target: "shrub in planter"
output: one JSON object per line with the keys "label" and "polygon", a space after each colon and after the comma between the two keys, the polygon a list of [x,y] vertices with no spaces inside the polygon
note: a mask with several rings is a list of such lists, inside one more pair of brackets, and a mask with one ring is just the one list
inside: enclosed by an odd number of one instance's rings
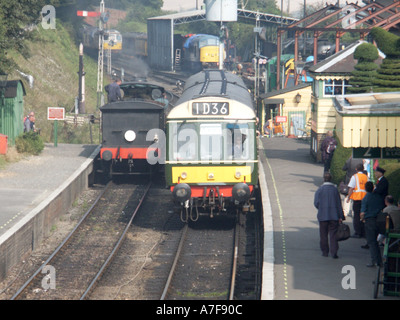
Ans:
{"label": "shrub in planter", "polygon": [[32,131],[25,133],[16,138],[16,148],[19,153],[26,153],[35,155],[39,155],[44,148],[44,143],[41,137],[36,133]]}

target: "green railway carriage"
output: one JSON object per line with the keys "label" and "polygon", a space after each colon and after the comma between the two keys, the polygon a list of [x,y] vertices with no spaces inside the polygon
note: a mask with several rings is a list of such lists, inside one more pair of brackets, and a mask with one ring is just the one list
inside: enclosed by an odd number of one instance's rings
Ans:
{"label": "green railway carriage", "polygon": [[258,162],[256,140],[256,117],[250,93],[239,76],[220,70],[206,70],[194,75],[187,80],[183,93],[176,105],[167,116],[167,144],[165,174],[167,186],[171,189],[174,199],[180,207],[182,221],[195,220],[201,215],[233,214],[239,210],[243,211],[254,210],[254,191],[258,183]]}

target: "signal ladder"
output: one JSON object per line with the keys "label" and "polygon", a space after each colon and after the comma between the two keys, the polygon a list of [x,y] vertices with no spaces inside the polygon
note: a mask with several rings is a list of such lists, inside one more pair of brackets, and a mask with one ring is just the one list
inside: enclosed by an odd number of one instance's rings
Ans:
{"label": "signal ladder", "polygon": [[175,58],[175,67],[179,67],[180,69],[181,55],[181,49],[176,49]]}

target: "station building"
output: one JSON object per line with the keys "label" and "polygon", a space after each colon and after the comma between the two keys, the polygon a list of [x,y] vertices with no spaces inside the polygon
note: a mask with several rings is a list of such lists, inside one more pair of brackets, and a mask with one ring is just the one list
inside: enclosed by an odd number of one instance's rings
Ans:
{"label": "station building", "polygon": [[[345,101],[348,94],[349,80],[357,62],[353,55],[356,48],[366,41],[359,40],[342,50],[328,58],[310,67],[309,72],[313,80],[311,102],[311,141],[310,152],[313,158],[317,161],[321,161],[321,154],[320,147],[321,143],[326,136],[327,131],[331,130],[336,132],[336,135],[340,140],[344,147],[359,147],[358,143],[353,144],[349,143],[347,135],[350,131],[356,133],[356,128],[360,128],[361,122],[366,120],[357,119],[362,115],[356,114],[352,114],[351,124],[349,114],[341,111],[340,107],[336,108],[339,104],[334,101]],[[379,50],[379,58],[374,62],[379,65],[386,56]],[[349,125],[355,125],[354,130],[350,129]],[[354,98],[359,95],[353,95]],[[360,123],[360,125],[355,124]]]}

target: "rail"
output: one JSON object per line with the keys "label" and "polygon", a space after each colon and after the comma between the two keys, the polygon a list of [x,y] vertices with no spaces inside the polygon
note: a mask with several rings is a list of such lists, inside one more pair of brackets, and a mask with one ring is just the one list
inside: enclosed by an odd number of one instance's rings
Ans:
{"label": "rail", "polygon": [[[11,300],[19,299],[27,290],[27,288],[35,282],[38,276],[50,262],[54,262],[56,255],[58,258],[64,254],[75,241],[71,239],[77,235],[80,235],[79,230],[84,234],[88,232],[86,226],[85,221],[90,222],[93,218],[88,219],[101,199],[105,196],[106,191],[110,189],[111,182],[109,182],[99,195],[91,206],[86,212],[75,227],[49,257],[39,268],[17,291],[12,297]],[[135,200],[135,207],[127,223],[123,224],[124,229],[117,241],[111,240],[114,244],[106,249],[109,253],[103,255],[104,261],[97,271],[95,269],[91,271],[91,275],[95,274],[92,279],[87,287],[79,288],[83,293],[80,297],[80,300],[86,299],[108,266],[119,249],[136,214],[139,210],[151,186],[151,182],[145,186],[143,194],[141,195],[137,205]],[[81,246],[78,240],[78,247]],[[122,214],[126,214],[123,211]]]}
{"label": "rail", "polygon": [[[189,235],[189,229],[188,224],[185,224],[176,252],[175,257],[168,275],[160,300],[167,300],[168,296],[174,296],[174,292],[184,292],[181,286],[182,280],[178,278],[181,271],[177,271],[181,264],[185,264],[186,268],[190,269],[184,261],[185,259],[182,253],[184,245],[188,237],[197,239],[198,234]],[[236,277],[239,251],[239,219],[236,219],[236,223],[232,225],[233,239],[231,250],[231,262],[230,273],[228,272],[222,282],[224,285],[214,290],[220,292],[219,299],[223,299],[234,300],[235,294]],[[204,242],[196,244],[199,249],[202,246],[214,252],[221,252],[221,256],[211,264],[220,266],[227,265],[228,261],[224,261],[224,252],[229,252],[226,247],[229,243],[219,244],[214,248],[209,247],[207,240]],[[193,257],[192,264],[198,264],[200,260],[193,258],[196,256],[201,256],[202,252],[190,252],[190,256]],[[205,297],[211,292],[202,292],[199,296],[199,300]],[[211,274],[209,279],[203,280],[212,283],[213,279]],[[206,264],[201,268],[208,269],[210,266]],[[193,274],[193,278],[192,278],[186,274],[190,280],[198,277]],[[214,235],[212,239],[222,239],[219,234],[219,238]],[[191,284],[192,288],[197,285]],[[223,235],[222,237],[229,238],[229,237]],[[214,244],[216,244],[216,241],[212,240]],[[214,260],[216,255],[213,254]],[[179,289],[174,286],[178,285]],[[225,272],[221,270],[221,274]]]}

